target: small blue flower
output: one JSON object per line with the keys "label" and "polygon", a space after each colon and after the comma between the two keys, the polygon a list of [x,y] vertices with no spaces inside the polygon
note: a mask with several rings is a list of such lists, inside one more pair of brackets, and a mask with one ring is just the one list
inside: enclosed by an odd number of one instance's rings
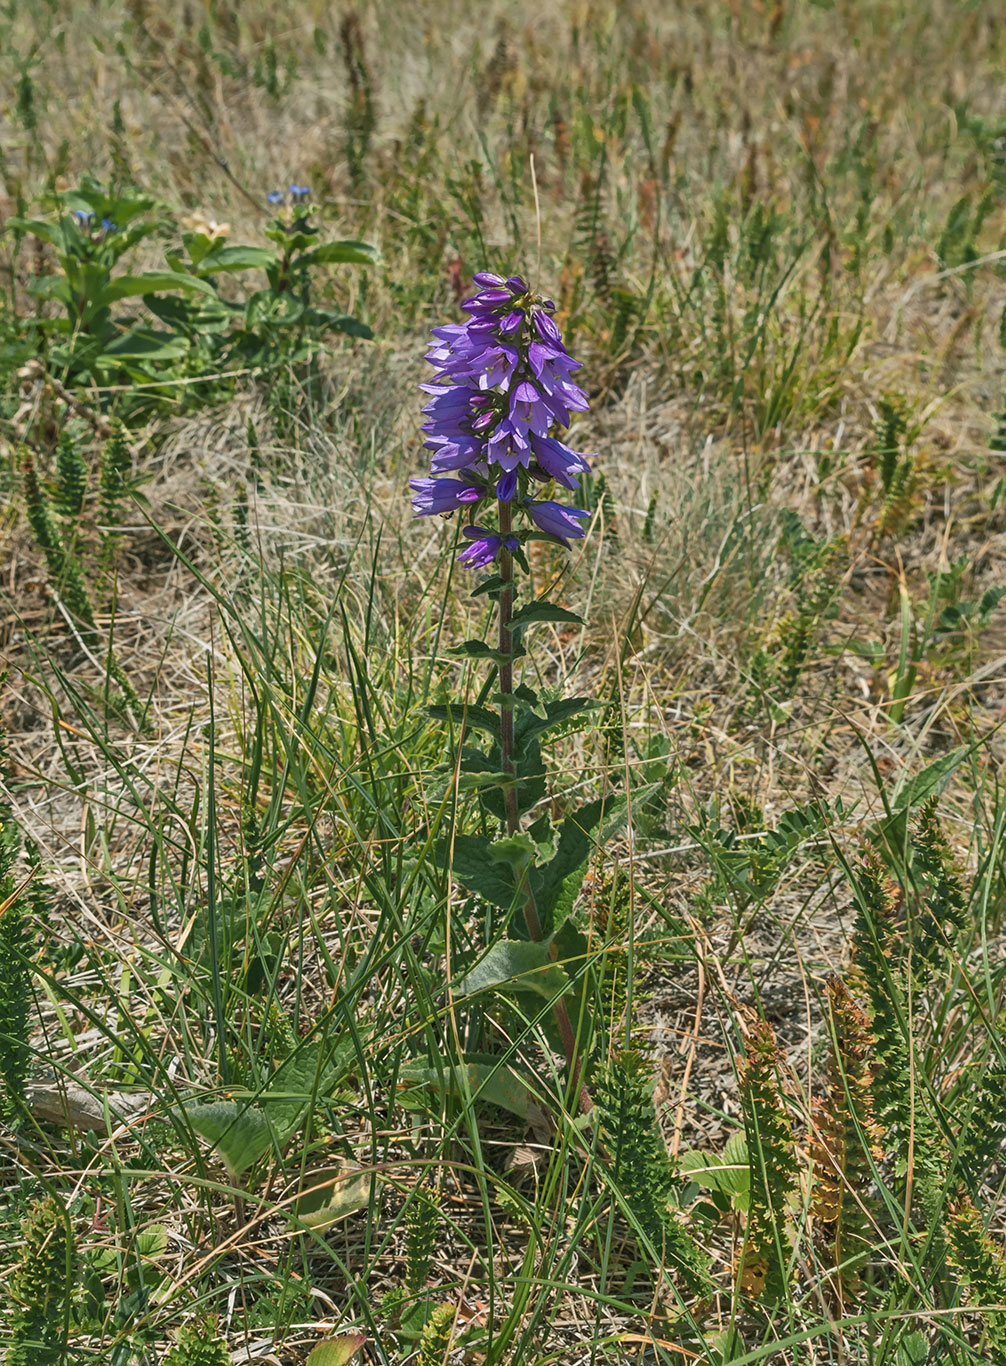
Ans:
{"label": "small blue flower", "polygon": [[108,234],[116,232],[118,229],[117,224],[113,221],[107,218],[103,218],[101,221],[101,228]]}
{"label": "small blue flower", "polygon": [[310,196],[310,187],[293,184],[289,186],[289,192],[296,204],[304,201]]}
{"label": "small blue flower", "polygon": [[80,225],[87,225],[95,216],[92,211],[78,210],[73,211],[73,215]]}
{"label": "small blue flower", "polygon": [[267,202],[270,204],[277,205],[285,202],[285,192],[277,190],[268,193],[267,198]]}

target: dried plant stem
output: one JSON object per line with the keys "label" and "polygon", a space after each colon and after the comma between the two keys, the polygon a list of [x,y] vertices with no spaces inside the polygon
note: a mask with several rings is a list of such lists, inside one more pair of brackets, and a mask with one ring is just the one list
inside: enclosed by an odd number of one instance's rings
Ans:
{"label": "dried plant stem", "polygon": [[[511,837],[519,832],[520,826],[514,757],[514,726],[512,633],[510,627],[513,605],[513,556],[506,546],[506,538],[512,533],[511,508],[509,502],[501,501],[499,505],[499,529],[503,544],[500,554],[499,636],[500,728],[502,770],[509,780],[504,790],[507,834]],[[581,1111],[586,1112],[594,1107],[586,1086],[580,1081],[581,1069],[576,1040],[565,1003],[559,998],[553,1004],[553,1012],[560,1035],[573,1087],[577,1093]],[[525,886],[523,912],[530,939],[540,944],[545,938],[531,886]],[[548,952],[553,962],[559,961],[555,943],[549,943]]]}

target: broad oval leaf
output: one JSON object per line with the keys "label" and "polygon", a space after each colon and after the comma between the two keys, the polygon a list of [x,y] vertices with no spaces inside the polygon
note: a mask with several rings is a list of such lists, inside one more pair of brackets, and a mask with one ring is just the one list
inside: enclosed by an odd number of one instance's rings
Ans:
{"label": "broad oval leaf", "polygon": [[318,1345],[312,1350],[307,1359],[307,1366],[346,1366],[365,1344],[367,1338],[361,1333],[346,1333]]}
{"label": "broad oval leaf", "polygon": [[551,959],[547,943],[513,940],[501,940],[494,944],[485,955],[454,987],[455,997],[468,996],[487,990],[530,991],[551,1000],[562,994],[569,987],[569,979],[564,969]]}
{"label": "broad oval leaf", "polygon": [[219,1101],[185,1108],[184,1115],[191,1128],[215,1148],[232,1178],[237,1178],[267,1152],[272,1146],[272,1130],[265,1116],[247,1105],[231,1101]]}

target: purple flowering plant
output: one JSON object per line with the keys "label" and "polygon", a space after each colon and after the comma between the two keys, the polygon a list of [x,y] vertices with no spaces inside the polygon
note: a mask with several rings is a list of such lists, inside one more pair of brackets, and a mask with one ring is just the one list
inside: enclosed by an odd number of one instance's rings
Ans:
{"label": "purple flowering plant", "polygon": [[[587,396],[572,377],[581,365],[568,354],[554,319],[555,303],[535,293],[524,278],[483,272],[473,276],[478,291],[462,305],[468,319],[435,327],[427,358],[435,371],[432,382],[422,384],[425,446],[431,454],[430,476],[411,480],[415,516],[465,513],[459,564],[490,573],[474,590],[496,601],[497,642],[468,641],[454,653],[490,663],[491,672],[477,706],[429,708],[437,719],[457,719],[489,736],[484,751],[465,742],[460,757],[461,780],[478,791],[485,807],[500,823],[500,838],[456,833],[442,857],[461,884],[510,915],[507,938],[494,944],[479,964],[477,982],[508,990],[516,979],[550,984],[554,1022],[567,1062],[569,1089],[584,1110],[591,1107],[568,1005],[572,983],[559,957],[585,959],[584,948],[567,917],[586,871],[603,806],[596,801],[567,816],[557,831],[537,809],[546,795],[541,739],[595,704],[584,698],[540,700],[525,681],[515,685],[514,664],[525,655],[524,634],[537,623],[582,622],[575,614],[540,597],[520,604],[514,568],[529,572],[524,546],[534,538],[565,546],[585,536],[587,512],[549,496],[556,488],[575,491],[590,468],[587,456],[560,439],[575,413],[587,410]],[[496,710],[483,706],[495,687]]]}

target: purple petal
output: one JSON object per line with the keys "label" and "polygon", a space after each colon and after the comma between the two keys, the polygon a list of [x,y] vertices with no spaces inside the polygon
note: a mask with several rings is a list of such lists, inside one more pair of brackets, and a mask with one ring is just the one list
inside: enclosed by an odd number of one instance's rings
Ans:
{"label": "purple petal", "polygon": [[497,482],[496,491],[496,496],[499,501],[510,502],[514,497],[516,492],[518,479],[516,469],[503,474]]}
{"label": "purple petal", "polygon": [[546,313],[539,309],[534,311],[534,324],[540,336],[547,341],[555,343],[561,343],[561,333],[551,317]]}

